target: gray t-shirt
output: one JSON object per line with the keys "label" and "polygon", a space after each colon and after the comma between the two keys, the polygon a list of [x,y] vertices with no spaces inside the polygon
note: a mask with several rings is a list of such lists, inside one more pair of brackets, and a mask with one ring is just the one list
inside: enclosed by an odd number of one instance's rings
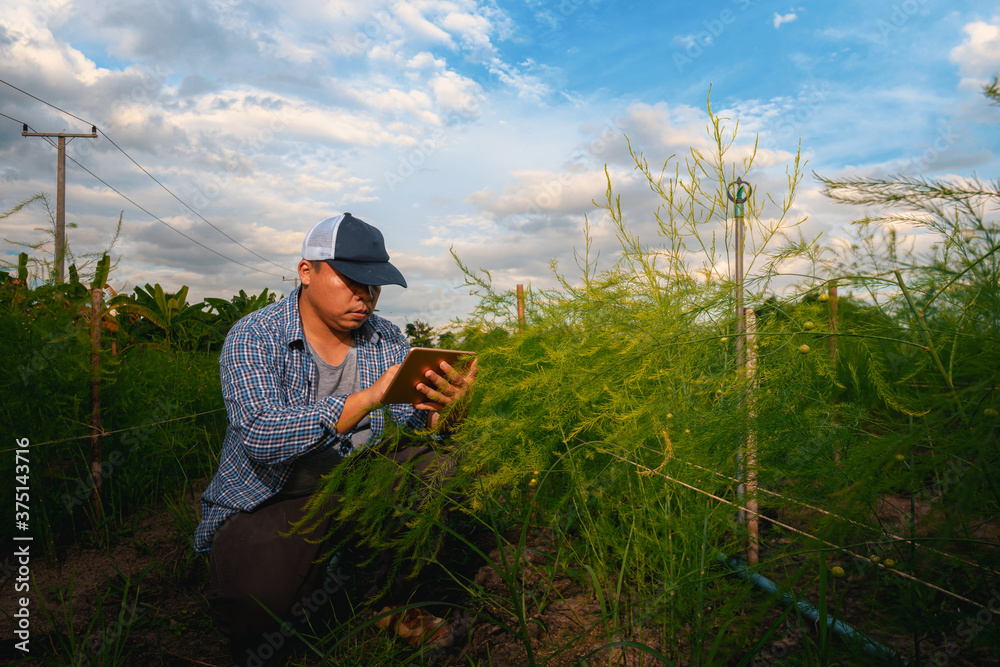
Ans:
{"label": "gray t-shirt", "polygon": [[[306,348],[312,356],[318,368],[317,400],[331,396],[346,395],[358,392],[361,388],[356,346],[352,343],[344,360],[338,365],[330,365],[318,355],[305,338],[304,340]],[[281,492],[286,495],[305,495],[313,492],[322,476],[328,472],[343,459],[332,446],[321,451],[305,455],[295,463],[290,478]],[[371,423],[367,414],[355,427],[350,434],[355,449],[359,448],[367,442],[371,435]]]}

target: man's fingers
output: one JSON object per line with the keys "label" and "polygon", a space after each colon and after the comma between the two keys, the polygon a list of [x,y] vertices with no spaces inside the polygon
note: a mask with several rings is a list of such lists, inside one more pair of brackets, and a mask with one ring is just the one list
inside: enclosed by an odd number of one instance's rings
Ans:
{"label": "man's fingers", "polygon": [[448,365],[442,362],[442,366],[448,366],[445,370],[445,376],[430,370],[425,373],[425,377],[441,392],[453,395],[456,390],[464,386],[464,378]]}
{"label": "man's fingers", "polygon": [[418,384],[417,389],[427,397],[428,403],[413,404],[418,409],[440,410],[451,403],[462,398],[474,379],[478,370],[478,365],[475,358],[464,371],[460,372],[445,362],[440,362],[439,371],[428,370],[425,374],[425,382]]}
{"label": "man's fingers", "polygon": [[426,400],[413,404],[413,407],[420,410],[426,410],[436,412],[442,411],[451,400],[439,392],[435,391],[430,387],[425,384],[418,384],[417,389],[426,395]]}
{"label": "man's fingers", "polygon": [[459,386],[464,383],[464,376],[446,362],[440,362],[440,369],[444,373],[431,371],[438,379],[435,381],[442,390],[444,387],[442,383]]}
{"label": "man's fingers", "polygon": [[464,377],[466,384],[471,384],[474,380],[478,373],[479,368],[478,365],[478,359],[474,357],[469,365],[466,373]]}
{"label": "man's fingers", "polygon": [[450,398],[443,390],[443,388],[435,388],[426,383],[419,383],[416,388],[419,391],[425,395],[429,401],[443,405],[449,402]]}

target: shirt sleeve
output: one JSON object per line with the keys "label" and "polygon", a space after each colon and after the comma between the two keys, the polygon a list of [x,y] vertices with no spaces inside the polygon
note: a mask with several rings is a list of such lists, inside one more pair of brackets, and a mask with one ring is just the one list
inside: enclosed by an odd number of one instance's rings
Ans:
{"label": "shirt sleeve", "polygon": [[[288,461],[329,443],[336,446],[349,441],[349,437],[336,432],[336,426],[346,400],[346,396],[332,396],[310,404],[291,405],[281,383],[281,370],[277,360],[282,356],[272,352],[252,329],[234,328],[226,339],[220,359],[222,390],[231,428],[235,430],[246,453],[253,461],[268,465]],[[307,390],[304,378],[299,378],[302,393]]]}

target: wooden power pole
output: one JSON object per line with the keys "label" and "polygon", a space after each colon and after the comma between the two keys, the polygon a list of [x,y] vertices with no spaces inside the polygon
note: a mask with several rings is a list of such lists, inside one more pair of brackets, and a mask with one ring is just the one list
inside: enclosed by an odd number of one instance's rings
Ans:
{"label": "wooden power pole", "polygon": [[23,124],[22,136],[53,137],[58,138],[57,197],[56,230],[55,241],[56,283],[63,283],[65,275],[64,265],[66,241],[65,234],[65,147],[67,138],[98,138],[96,126],[92,126],[92,131],[88,134],[58,133],[47,133],[29,132],[27,124]]}

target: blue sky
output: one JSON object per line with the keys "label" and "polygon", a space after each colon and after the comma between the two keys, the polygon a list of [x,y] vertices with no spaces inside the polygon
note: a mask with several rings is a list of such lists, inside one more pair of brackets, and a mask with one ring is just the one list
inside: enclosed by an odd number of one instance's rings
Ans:
{"label": "blue sky", "polygon": [[[399,324],[417,319],[439,324],[468,312],[472,304],[448,248],[472,266],[488,269],[500,287],[553,285],[549,260],[570,268],[587,219],[604,260],[612,260],[617,244],[607,220],[591,202],[604,196],[605,167],[622,199],[631,226],[645,243],[658,242],[652,219],[658,202],[636,173],[624,137],[655,163],[705,145],[709,88],[714,111],[741,123],[732,157],[739,161],[758,139],[757,163],[748,175],[760,192],[783,196],[785,170],[800,140],[807,171],[791,213],[807,236],[844,237],[850,221],[865,214],[824,200],[810,174],[874,176],[900,172],[931,177],[996,177],[999,110],[986,104],[979,89],[1000,66],[1000,9],[995,2],[923,0],[788,4],[743,0],[645,3],[608,0],[391,0],[349,2],[202,0],[0,0],[0,78],[95,124],[199,214],[271,264],[228,240],[161,189],[104,138],[71,143],[69,155],[148,210],[206,245],[253,268],[229,262],[186,240],[69,164],[67,218],[79,224],[69,238],[76,253],[98,250],[109,240],[120,210],[124,221],[112,283],[116,290],[158,281],[171,291],[188,284],[195,299],[270,288],[287,293],[304,233],[318,219],[347,210],[381,228],[410,289],[386,288],[379,309]],[[0,117],[0,209],[5,210],[39,191],[55,194],[55,152],[42,139],[21,137],[19,124]],[[0,112],[48,132],[90,128],[0,84]],[[7,239],[41,240],[42,210],[27,210],[1,222]],[[4,257],[18,250],[4,242]]]}

